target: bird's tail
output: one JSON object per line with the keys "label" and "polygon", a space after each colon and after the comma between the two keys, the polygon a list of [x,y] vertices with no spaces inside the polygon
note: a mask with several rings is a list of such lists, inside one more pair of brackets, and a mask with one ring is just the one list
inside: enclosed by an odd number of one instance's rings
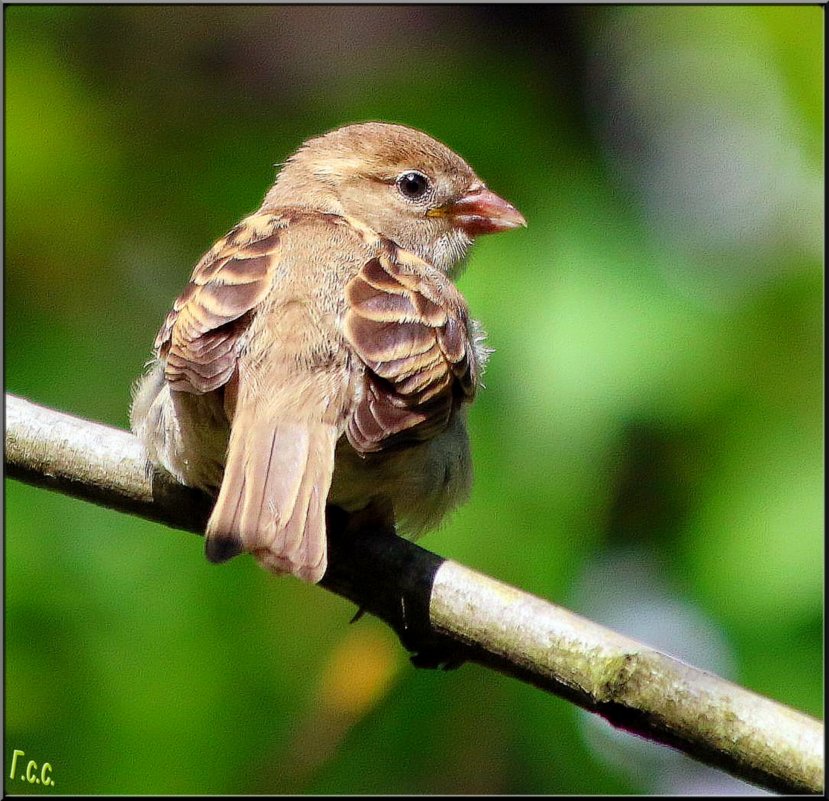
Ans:
{"label": "bird's tail", "polygon": [[325,508],[332,477],[337,431],[335,426],[322,422],[289,422],[236,414],[229,442],[225,472],[218,498],[206,529],[206,553],[209,560],[216,562],[224,561],[243,551],[251,552],[263,566],[278,574],[293,574],[314,584],[321,579],[327,567]]}

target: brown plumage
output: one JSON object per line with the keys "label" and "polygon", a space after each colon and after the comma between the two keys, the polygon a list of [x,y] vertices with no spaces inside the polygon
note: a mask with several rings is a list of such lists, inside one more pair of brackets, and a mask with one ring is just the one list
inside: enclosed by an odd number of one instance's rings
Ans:
{"label": "brown plumage", "polygon": [[153,461],[183,482],[218,495],[207,529],[206,554],[216,562],[248,550],[268,569],[318,582],[326,568],[325,507],[332,503],[356,517],[370,510],[383,523],[414,536],[433,526],[468,492],[471,470],[465,424],[465,405],[473,399],[487,354],[479,327],[469,317],[465,301],[451,282],[474,236],[525,224],[519,212],[487,189],[459,156],[426,135],[403,126],[369,123],[344,127],[308,142],[286,163],[259,211],[242,221],[201,259],[156,337],[154,362],[136,390],[130,421]]}

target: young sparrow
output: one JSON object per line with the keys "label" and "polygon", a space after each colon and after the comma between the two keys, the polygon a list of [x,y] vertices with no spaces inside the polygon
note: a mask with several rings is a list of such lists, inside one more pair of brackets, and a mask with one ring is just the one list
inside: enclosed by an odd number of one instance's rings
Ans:
{"label": "young sparrow", "polygon": [[471,465],[465,419],[487,356],[480,327],[468,315],[466,303],[452,282],[474,236],[526,225],[521,213],[486,187],[461,157],[425,134],[396,124],[368,123],[347,126],[306,142],[285,164],[259,210],[239,223],[201,259],[159,332],[149,372],[137,384],[130,422],[152,461],[184,483],[218,495],[206,532],[206,554],[214,562],[248,551],[266,568],[317,583],[326,571],[326,504],[341,508],[355,525],[384,525],[413,537],[433,527],[469,493]]}

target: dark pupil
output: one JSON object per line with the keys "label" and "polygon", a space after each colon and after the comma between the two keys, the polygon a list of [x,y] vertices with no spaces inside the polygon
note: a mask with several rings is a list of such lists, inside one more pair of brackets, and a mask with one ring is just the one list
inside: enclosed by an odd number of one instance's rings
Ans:
{"label": "dark pupil", "polygon": [[408,197],[415,198],[422,196],[425,192],[427,188],[427,179],[421,174],[412,172],[404,175],[400,179],[399,183],[401,191]]}

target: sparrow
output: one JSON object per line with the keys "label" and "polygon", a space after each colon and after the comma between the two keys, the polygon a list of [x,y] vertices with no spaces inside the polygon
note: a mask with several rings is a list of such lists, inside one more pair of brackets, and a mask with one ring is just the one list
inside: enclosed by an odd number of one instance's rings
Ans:
{"label": "sparrow", "polygon": [[247,551],[270,571],[318,583],[327,568],[326,507],[338,507],[352,526],[379,525],[413,538],[434,527],[469,494],[472,468],[465,414],[477,391],[488,355],[481,326],[470,317],[465,300],[453,283],[476,236],[527,225],[517,209],[488,189],[461,157],[425,133],[400,125],[374,122],[345,126],[307,141],[284,164],[258,211],[244,219],[202,257],[158,332],[148,370],[136,385],[130,413],[131,426],[153,463],[186,485],[202,489],[217,498],[206,528],[206,556],[215,563]]}

